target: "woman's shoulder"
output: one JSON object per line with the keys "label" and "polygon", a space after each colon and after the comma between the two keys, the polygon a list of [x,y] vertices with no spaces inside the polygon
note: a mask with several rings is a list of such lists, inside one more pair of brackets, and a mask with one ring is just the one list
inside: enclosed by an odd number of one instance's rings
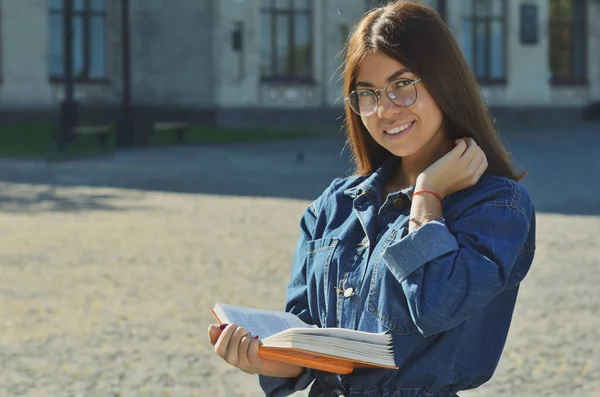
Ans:
{"label": "woman's shoulder", "polygon": [[345,199],[347,196],[351,196],[353,192],[359,188],[361,184],[369,176],[356,176],[339,177],[333,179],[319,197],[310,204],[309,209],[316,216],[322,209],[332,205],[337,205],[337,201]]}
{"label": "woman's shoulder", "polygon": [[504,177],[489,175],[484,175],[480,179],[474,186],[452,194],[447,199],[451,205],[466,209],[479,206],[493,206],[508,207],[523,213],[525,216],[530,217],[534,210],[532,201],[528,191],[520,182]]}
{"label": "woman's shoulder", "polygon": [[327,190],[334,195],[349,195],[352,191],[357,190],[360,188],[364,181],[368,179],[371,175],[351,175],[353,176],[339,177],[334,179],[329,186]]}

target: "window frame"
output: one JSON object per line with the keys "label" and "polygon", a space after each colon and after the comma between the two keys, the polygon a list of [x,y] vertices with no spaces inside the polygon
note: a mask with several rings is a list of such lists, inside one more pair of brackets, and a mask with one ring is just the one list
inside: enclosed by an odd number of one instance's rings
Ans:
{"label": "window frame", "polygon": [[[95,83],[105,84],[109,82],[108,41],[108,12],[110,0],[104,0],[104,10],[92,10],[91,3],[92,0],[81,0],[85,3],[82,10],[77,10],[74,3],[73,8],[73,20],[78,17],[82,19],[82,30],[83,34],[82,38],[83,46],[83,72],[79,75],[73,75],[74,82]],[[104,43],[103,54],[104,68],[105,72],[103,77],[90,77],[91,51],[91,23],[92,17],[97,17],[101,16],[104,24]],[[54,8],[50,2],[48,9],[50,18],[54,15],[58,15],[62,16],[63,27],[65,14],[64,2],[61,0],[61,8]],[[50,77],[50,81],[55,82],[62,83],[66,81],[64,74],[64,65],[60,75],[53,74],[51,68],[49,71]],[[51,23],[49,29],[50,38],[53,36]],[[61,39],[64,43],[64,27],[62,32]],[[63,47],[63,66],[65,56]]]}
{"label": "window frame", "polygon": [[[266,18],[269,24],[270,40],[270,57],[269,64],[271,73],[268,75],[263,75],[262,64],[260,68],[260,78],[261,82],[275,83],[295,83],[314,84],[315,67],[314,60],[315,41],[314,32],[315,25],[314,20],[314,0],[308,0],[307,8],[303,9],[295,9],[294,2],[299,0],[290,0],[290,7],[286,8],[279,7],[275,4],[275,0],[265,0],[269,2],[269,6],[264,6],[262,1],[260,7],[261,18]],[[308,17],[309,25],[308,65],[310,72],[308,76],[295,75],[295,50],[296,46],[295,35],[295,15],[304,15]],[[287,16],[289,21],[286,29],[289,36],[288,45],[288,61],[290,65],[290,69],[288,74],[281,74],[277,73],[278,66],[277,51],[277,25],[276,20],[279,15]],[[261,33],[261,40],[267,39]]]}
{"label": "window frame", "polygon": [[[477,15],[477,0],[465,0],[471,2],[471,14],[469,15],[463,12],[462,20],[471,22],[473,26],[471,40],[473,65],[469,65],[478,81],[481,85],[506,85],[508,81],[508,18],[509,8],[508,10],[509,0],[489,0],[492,1],[503,1],[502,10],[503,15],[501,17],[492,15],[480,16]],[[502,48],[503,54],[503,76],[499,78],[497,77],[491,77],[491,46],[490,42],[491,34],[491,28],[492,22],[500,21],[502,25],[503,44]],[[485,29],[484,65],[485,72],[483,76],[478,75],[476,66],[478,50],[477,49],[477,35],[475,34],[477,26],[483,22]],[[462,34],[465,34],[464,29]]]}
{"label": "window frame", "polygon": [[[550,79],[550,84],[554,86],[580,86],[589,85],[589,67],[588,63],[589,57],[589,46],[588,29],[589,17],[588,13],[589,9],[589,3],[585,0],[570,0],[572,8],[571,15],[573,15],[574,2],[579,1],[583,4],[584,9],[582,21],[577,21],[572,16],[570,20],[563,19],[554,20],[550,11],[552,6],[549,3],[548,20],[548,55],[549,69],[551,74]],[[555,77],[552,68],[552,49],[553,49],[550,31],[556,26],[562,28],[567,27],[570,31],[570,38],[568,46],[560,46],[559,51],[569,50],[570,70],[570,77]],[[583,64],[583,77],[578,78],[574,76],[573,71],[576,60],[574,56],[573,43],[579,39],[583,41],[583,55],[581,60]],[[573,27],[579,23],[583,26],[583,37],[576,38],[573,34]]]}

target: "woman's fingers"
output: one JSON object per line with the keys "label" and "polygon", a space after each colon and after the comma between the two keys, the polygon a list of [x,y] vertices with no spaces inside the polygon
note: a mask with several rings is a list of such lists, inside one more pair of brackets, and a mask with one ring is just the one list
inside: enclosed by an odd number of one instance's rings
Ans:
{"label": "woman's fingers", "polygon": [[229,352],[229,347],[231,339],[234,333],[238,328],[235,324],[230,324],[222,331],[221,335],[215,345],[215,353],[224,359],[226,359]]}
{"label": "woman's fingers", "polygon": [[238,354],[239,359],[238,360],[238,366],[243,369],[244,369],[250,366],[249,353],[249,348],[251,344],[253,336],[248,333],[242,337],[239,345]]}
{"label": "woman's fingers", "polygon": [[454,153],[455,156],[459,158],[464,155],[465,152],[467,148],[467,144],[465,140],[463,139],[457,139],[455,142],[455,146],[452,150],[451,152]]}
{"label": "woman's fingers", "polygon": [[487,158],[484,154],[483,157],[475,172],[476,180],[478,181],[488,168],[488,163]]}
{"label": "woman's fingers", "polygon": [[209,340],[214,344],[215,352],[228,363],[248,373],[253,374],[259,373],[262,366],[262,361],[258,354],[258,349],[260,345],[260,341],[256,339],[243,328],[239,327],[234,324],[224,325],[218,325],[214,324],[208,327]]}
{"label": "woman's fingers", "polygon": [[485,158],[486,157],[483,151],[478,147],[474,151],[473,155],[468,165],[468,171],[471,173],[475,172],[475,171],[480,165]]}
{"label": "woman's fingers", "polygon": [[208,335],[210,343],[214,346],[217,342],[220,335],[221,335],[222,331],[219,326],[220,325],[214,324],[213,324],[208,327]]}
{"label": "woman's fingers", "polygon": [[245,329],[238,327],[233,333],[229,342],[228,350],[225,358],[228,363],[232,365],[237,366],[240,358],[239,354],[239,350],[240,344],[242,340],[248,333]]}
{"label": "woman's fingers", "polygon": [[470,165],[475,158],[476,160],[476,158],[481,150],[474,140],[471,138],[464,138],[465,141],[467,146],[461,158],[467,165]]}
{"label": "woman's fingers", "polygon": [[258,353],[261,342],[258,338],[253,338],[248,349],[248,360],[250,365],[254,367],[255,366],[259,365],[261,361],[260,357]]}
{"label": "woman's fingers", "polygon": [[468,147],[463,156],[464,161],[467,162],[467,178],[470,179],[475,178],[475,182],[480,178],[483,172],[480,172],[480,167],[481,169],[483,163],[485,163],[484,172],[487,165],[487,161],[485,153],[483,151],[472,138],[465,138],[467,143]]}

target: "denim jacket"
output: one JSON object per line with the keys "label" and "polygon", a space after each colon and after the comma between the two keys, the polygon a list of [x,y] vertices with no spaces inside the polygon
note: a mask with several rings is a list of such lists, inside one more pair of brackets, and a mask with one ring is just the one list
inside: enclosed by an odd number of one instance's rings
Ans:
{"label": "denim jacket", "polygon": [[266,396],[287,396],[312,384],[310,396],[394,397],[455,396],[458,391],[477,387],[490,379],[498,364],[508,333],[520,283],[529,271],[535,252],[535,213],[530,197],[521,184],[505,178],[484,175],[475,186],[450,195],[443,200],[444,220],[429,222],[408,234],[409,216],[413,187],[383,197],[383,185],[400,159],[391,156],[373,175],[335,179],[319,198],[306,208],[300,223],[301,234],[297,245],[287,292],[286,311],[296,314],[305,322],[323,327],[340,327],[372,332],[392,332],[397,370],[379,369],[358,369],[344,377],[306,368],[298,378],[258,377]]}

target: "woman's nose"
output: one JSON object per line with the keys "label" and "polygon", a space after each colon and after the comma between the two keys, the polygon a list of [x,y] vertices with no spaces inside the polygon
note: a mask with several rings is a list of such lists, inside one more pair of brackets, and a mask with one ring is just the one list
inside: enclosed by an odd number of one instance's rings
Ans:
{"label": "woman's nose", "polygon": [[378,117],[382,118],[386,118],[399,112],[401,108],[392,102],[392,101],[386,92],[380,92],[378,100],[379,101],[377,109]]}

